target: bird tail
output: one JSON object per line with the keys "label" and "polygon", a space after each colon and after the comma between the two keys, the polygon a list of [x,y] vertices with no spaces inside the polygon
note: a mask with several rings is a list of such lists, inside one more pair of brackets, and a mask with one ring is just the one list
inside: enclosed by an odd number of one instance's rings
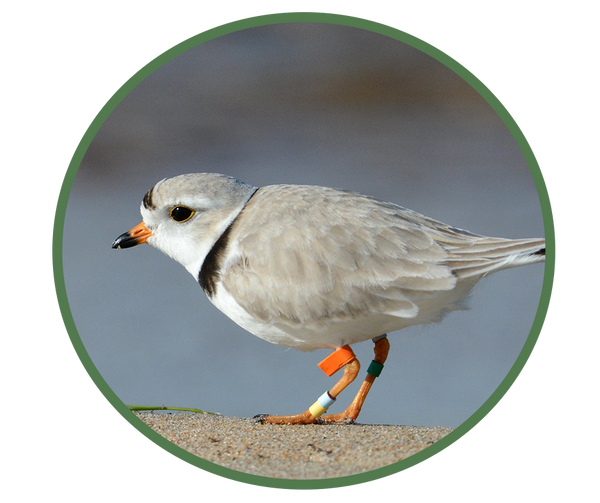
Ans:
{"label": "bird tail", "polygon": [[471,241],[465,246],[461,246],[450,250],[448,264],[458,278],[467,278],[486,275],[496,271],[545,261],[545,239],[508,239],[484,237]]}

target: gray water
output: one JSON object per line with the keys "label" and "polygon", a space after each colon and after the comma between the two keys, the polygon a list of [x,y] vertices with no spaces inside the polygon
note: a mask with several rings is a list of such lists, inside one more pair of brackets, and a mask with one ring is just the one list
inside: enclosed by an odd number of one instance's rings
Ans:
{"label": "gray water", "polygon": [[[341,187],[391,201],[450,224],[482,234],[509,237],[543,237],[544,231],[539,201],[529,169],[513,137],[489,105],[462,79],[432,58],[400,42],[362,30],[323,24],[287,24],[246,30],[209,41],[172,60],[150,76],[120,103],[96,136],[79,169],[69,201],[64,234],[64,269],[69,302],[81,339],[101,375],[124,403],[194,407],[241,417],[262,413],[299,413],[334,384],[315,365],[329,353],[325,350],[304,353],[272,345],[245,332],[210,304],[195,280],[179,265],[148,245],[118,252],[110,248],[115,237],[140,222],[139,205],[145,191],[162,178],[189,172],[221,172],[258,186],[280,183],[308,184]],[[469,311],[451,313],[441,324],[411,328],[390,334],[391,354],[362,411],[360,422],[457,427],[484,403],[510,370],[529,333],[540,297],[544,266],[539,265],[501,272],[481,282],[472,295]],[[365,369],[372,357],[372,343],[366,342],[353,347]],[[359,387],[357,382],[340,397],[331,412],[341,410]]]}

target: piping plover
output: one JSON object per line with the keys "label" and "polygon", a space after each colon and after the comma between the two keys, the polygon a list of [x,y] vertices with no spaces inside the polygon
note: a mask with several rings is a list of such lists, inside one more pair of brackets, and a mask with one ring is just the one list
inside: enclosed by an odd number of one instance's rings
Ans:
{"label": "piping plover", "polygon": [[[464,299],[481,278],[498,270],[545,261],[545,243],[543,239],[507,239],[486,237],[450,226],[394,204],[348,191],[314,186],[276,185],[257,188],[230,177],[218,174],[188,174],[160,181],[144,195],[141,207],[143,222],[114,241],[112,248],[126,248],[147,242],[183,265],[198,282],[212,303],[244,329],[269,342],[302,350],[329,348],[334,351],[319,365],[329,375],[344,367],[343,377],[304,413],[292,416],[261,416],[261,422],[280,423],[354,422],[372,384],[382,369],[390,347],[386,333],[414,325],[440,321],[446,313],[462,307]],[[341,414],[323,415],[342,390],[355,379],[360,366],[349,345],[369,339],[375,341],[375,356],[368,369],[366,378],[352,404]]]}

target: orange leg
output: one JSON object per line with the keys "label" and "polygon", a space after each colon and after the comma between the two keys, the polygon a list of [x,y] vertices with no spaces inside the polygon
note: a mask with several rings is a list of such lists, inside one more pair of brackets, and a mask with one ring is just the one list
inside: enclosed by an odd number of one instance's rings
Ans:
{"label": "orange leg", "polygon": [[[322,422],[329,423],[354,423],[360,412],[369,391],[374,381],[378,374],[377,370],[375,370],[376,375],[368,373],[352,403],[344,412],[337,414],[325,415],[320,418]],[[376,341],[374,349],[375,355],[374,362],[382,367],[375,365],[375,369],[379,368],[379,373],[386,360],[388,355],[390,345],[387,336]]]}
{"label": "orange leg", "polygon": [[[320,422],[318,418],[313,415],[309,409],[304,412],[296,415],[282,416],[271,415],[259,416],[258,420],[263,423],[276,424],[310,424]],[[336,398],[348,385],[354,381],[359,371],[360,367],[358,359],[354,359],[344,366],[344,374],[340,379],[328,393],[332,399]]]}
{"label": "orange leg", "polygon": [[[285,416],[276,416],[270,415],[258,416],[259,422],[273,424],[301,424],[324,423],[353,423],[359,415],[360,411],[373,382],[381,370],[389,352],[389,341],[385,337],[376,341],[374,350],[375,354],[374,363],[371,363],[368,373],[358,393],[348,408],[340,414],[319,416],[323,411],[322,407],[316,416],[314,411],[319,409],[317,402],[308,410],[300,414]],[[333,400],[350,384],[354,381],[360,369],[359,361],[354,357],[344,365],[344,373],[342,377],[326,395]],[[313,409],[316,405],[317,409]]]}

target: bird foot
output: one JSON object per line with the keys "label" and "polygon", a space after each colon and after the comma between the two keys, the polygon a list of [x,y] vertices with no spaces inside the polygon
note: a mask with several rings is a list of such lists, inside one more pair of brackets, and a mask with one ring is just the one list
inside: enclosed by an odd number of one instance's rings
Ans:
{"label": "bird foot", "polygon": [[295,424],[312,424],[319,423],[320,419],[315,418],[308,410],[301,414],[285,416],[280,416],[265,414],[259,414],[253,417],[258,424],[286,424],[290,425]]}

